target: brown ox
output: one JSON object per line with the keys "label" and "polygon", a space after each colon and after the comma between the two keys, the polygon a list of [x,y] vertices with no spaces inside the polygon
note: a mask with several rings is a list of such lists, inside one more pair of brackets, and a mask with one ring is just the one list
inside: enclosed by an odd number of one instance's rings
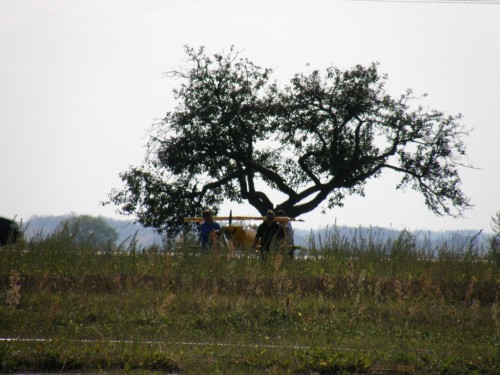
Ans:
{"label": "brown ox", "polygon": [[240,225],[227,225],[222,228],[223,233],[229,244],[235,249],[241,248],[245,248],[249,249],[251,248],[256,235],[256,230],[252,228],[244,228]]}

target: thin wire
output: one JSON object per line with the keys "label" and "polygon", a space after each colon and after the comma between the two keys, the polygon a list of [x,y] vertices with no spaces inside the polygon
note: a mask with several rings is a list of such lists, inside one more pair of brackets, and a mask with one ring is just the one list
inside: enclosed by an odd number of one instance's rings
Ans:
{"label": "thin wire", "polygon": [[[73,339],[67,341],[85,344],[83,343],[122,344],[137,344],[137,343],[149,345],[160,345],[193,346],[209,346],[232,347],[254,347],[259,348],[259,347],[271,349],[310,349],[310,346],[292,345],[254,344],[231,343],[213,342],[177,341],[159,341],[153,340],[137,341],[133,340],[93,339]],[[46,342],[50,343],[55,341],[53,338],[31,338],[9,337],[1,337],[0,342]],[[355,351],[359,349],[340,347],[336,350],[349,351]],[[370,349],[359,350],[362,351],[374,351]]]}
{"label": "thin wire", "polygon": [[348,0],[351,1],[355,1],[362,2],[360,1],[371,2],[385,2],[406,3],[450,3],[459,4],[482,5],[500,5],[500,0]]}

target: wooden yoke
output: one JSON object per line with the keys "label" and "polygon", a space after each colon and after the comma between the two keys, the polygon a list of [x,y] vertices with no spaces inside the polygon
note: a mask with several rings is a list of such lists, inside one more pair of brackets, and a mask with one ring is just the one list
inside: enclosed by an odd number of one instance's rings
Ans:
{"label": "wooden yoke", "polygon": [[[231,219],[236,221],[255,220],[260,220],[265,221],[267,217],[263,216],[219,216],[215,217],[212,217],[212,220],[217,221],[227,221]],[[305,222],[301,219],[292,218],[288,217],[275,217],[273,220],[281,223],[290,221],[294,221]],[[201,217],[185,217],[183,221],[190,222],[196,222],[200,223],[205,220]]]}

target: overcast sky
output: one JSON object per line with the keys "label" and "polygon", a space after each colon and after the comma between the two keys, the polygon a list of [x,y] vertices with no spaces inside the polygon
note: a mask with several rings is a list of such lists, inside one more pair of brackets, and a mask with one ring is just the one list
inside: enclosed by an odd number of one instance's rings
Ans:
{"label": "overcast sky", "polygon": [[[27,220],[34,215],[87,214],[121,218],[112,206],[101,207],[111,190],[122,186],[119,173],[142,162],[148,128],[174,106],[172,89],[179,83],[163,76],[166,71],[183,66],[185,59],[183,45],[206,46],[208,53],[227,51],[232,44],[245,56],[259,65],[275,69],[274,78],[284,84],[295,73],[334,65],[343,69],[359,64],[380,63],[380,71],[388,74],[388,91],[396,96],[411,87],[417,95],[428,93],[421,103],[425,108],[441,110],[450,115],[463,114],[463,124],[474,130],[467,139],[469,160],[478,170],[461,169],[464,190],[475,206],[461,219],[437,217],[427,210],[420,195],[410,190],[401,192],[394,189],[398,177],[390,174],[368,183],[366,197],[345,199],[345,207],[320,214],[320,209],[303,216],[306,222],[298,225],[305,228],[332,224],[356,226],[378,226],[415,230],[490,229],[491,218],[500,208],[500,13],[500,1],[471,1],[463,2],[311,0],[303,1],[273,0],[157,0],[0,0],[0,216]],[[251,206],[226,205],[224,209],[233,208],[233,215],[257,214]]]}

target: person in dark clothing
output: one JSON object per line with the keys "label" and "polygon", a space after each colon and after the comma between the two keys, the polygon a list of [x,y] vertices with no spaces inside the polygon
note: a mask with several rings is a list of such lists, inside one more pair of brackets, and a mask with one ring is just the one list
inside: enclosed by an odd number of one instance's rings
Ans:
{"label": "person in dark clothing", "polygon": [[269,252],[272,246],[284,238],[284,232],[282,227],[274,220],[275,216],[275,212],[269,209],[266,215],[266,220],[261,224],[259,226],[256,233],[256,236],[253,243],[254,250],[260,242],[261,248],[261,255],[263,256]]}
{"label": "person in dark clothing", "polygon": [[221,228],[219,224],[213,221],[212,214],[209,210],[205,210],[202,214],[204,221],[199,227],[199,233],[201,246],[203,251],[207,251],[211,249],[215,246],[220,233]]}

